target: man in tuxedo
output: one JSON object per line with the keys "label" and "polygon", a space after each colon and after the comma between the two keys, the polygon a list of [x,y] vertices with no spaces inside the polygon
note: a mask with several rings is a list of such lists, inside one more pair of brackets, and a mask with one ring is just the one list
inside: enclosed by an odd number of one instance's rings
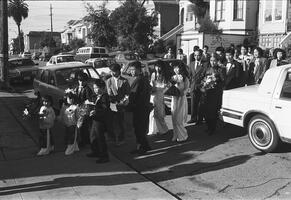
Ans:
{"label": "man in tuxedo", "polygon": [[206,45],[204,45],[203,49],[202,60],[206,62],[209,62],[210,58],[210,54],[208,53],[209,47]]}
{"label": "man in tuxedo", "polygon": [[151,110],[150,101],[151,87],[149,81],[146,77],[142,75],[141,64],[139,61],[137,61],[130,64],[130,73],[135,78],[131,86],[131,90],[129,98],[129,104],[128,106],[131,110],[133,114],[133,122],[135,137],[136,135],[137,148],[130,153],[134,154],[144,154],[151,149],[146,136],[147,136],[149,124],[149,115]]}
{"label": "man in tuxedo", "polygon": [[116,106],[116,110],[115,108],[111,109],[113,112],[113,118],[117,123],[119,131],[119,134],[117,134],[116,143],[118,145],[124,144],[125,134],[124,121],[124,117],[125,109],[129,101],[130,87],[128,80],[121,76],[121,67],[119,64],[115,63],[111,64],[109,68],[110,68],[112,77],[107,80],[107,89],[111,104]]}
{"label": "man in tuxedo", "polygon": [[192,52],[189,56],[189,62],[188,60],[189,65],[193,62],[195,61],[195,57],[194,56],[195,51],[199,50],[200,49],[199,46],[194,46],[193,49],[193,54]]}
{"label": "man in tuxedo", "polygon": [[191,100],[191,119],[186,123],[193,123],[196,125],[202,124],[203,116],[202,110],[200,105],[201,97],[202,94],[200,90],[201,83],[203,76],[204,69],[207,67],[207,63],[202,61],[202,50],[199,49],[194,52],[194,57],[195,61],[191,63],[190,64],[190,80],[191,86],[190,84]]}
{"label": "man in tuxedo", "polygon": [[241,87],[244,85],[244,80],[243,82],[244,77],[243,68],[241,64],[235,60],[234,59],[234,50],[229,48],[229,49],[226,50],[225,55],[227,63],[226,64],[226,76],[225,80],[224,89],[227,90],[236,88]]}

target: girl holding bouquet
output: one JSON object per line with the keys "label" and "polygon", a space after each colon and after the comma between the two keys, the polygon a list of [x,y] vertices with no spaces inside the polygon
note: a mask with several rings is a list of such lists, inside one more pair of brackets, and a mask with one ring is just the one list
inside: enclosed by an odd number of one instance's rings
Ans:
{"label": "girl holding bouquet", "polygon": [[150,114],[149,125],[149,130],[148,135],[159,134],[164,134],[168,132],[168,127],[165,121],[165,113],[164,96],[165,88],[171,76],[167,74],[168,69],[167,71],[166,67],[167,67],[166,63],[160,60],[155,64],[155,70],[152,74],[151,77],[151,81],[150,83],[152,87],[152,92],[150,102],[153,103],[154,107]]}
{"label": "girl holding bouquet", "polygon": [[54,125],[55,117],[55,113],[52,107],[52,99],[50,96],[46,96],[42,98],[42,105],[38,114],[39,118],[39,122],[40,134],[39,136],[40,150],[37,154],[39,156],[47,155],[48,154],[52,151],[54,150],[54,143],[52,134],[51,130]]}
{"label": "girl holding bouquet", "polygon": [[225,78],[226,72],[225,66],[221,67],[218,64],[218,57],[216,54],[212,54],[210,58],[209,66],[205,69],[204,73],[204,77],[201,83],[201,90],[203,93],[203,99],[202,103],[203,105],[204,115],[208,129],[207,130],[208,134],[210,135],[214,134],[216,127],[218,117],[218,113],[220,109],[221,105],[223,89],[223,83]]}
{"label": "girl holding bouquet", "polygon": [[77,98],[73,91],[68,90],[65,94],[65,102],[62,106],[59,117],[65,127],[65,142],[67,145],[67,147],[65,151],[65,155],[70,155],[79,150],[77,142]]}
{"label": "girl holding bouquet", "polygon": [[186,120],[187,122],[188,107],[186,95],[187,91],[189,87],[189,80],[187,76],[187,70],[185,66],[180,64],[181,65],[175,66],[174,67],[174,74],[171,81],[174,86],[179,89],[179,94],[176,95],[172,97],[171,108],[172,117],[173,129],[173,136],[172,141],[175,141],[179,142],[187,140],[188,136],[185,126]]}

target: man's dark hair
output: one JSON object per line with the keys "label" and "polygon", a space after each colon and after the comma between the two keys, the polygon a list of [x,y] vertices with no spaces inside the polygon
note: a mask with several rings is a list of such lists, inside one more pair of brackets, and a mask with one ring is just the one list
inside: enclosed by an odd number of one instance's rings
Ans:
{"label": "man's dark hair", "polygon": [[51,96],[47,95],[46,95],[42,97],[42,101],[44,101],[48,102],[52,105],[53,104],[53,100]]}
{"label": "man's dark hair", "polygon": [[78,80],[83,81],[83,82],[88,80],[88,75],[86,73],[82,72],[80,72],[79,74],[78,72],[77,78]]}
{"label": "man's dark hair", "polygon": [[209,46],[205,45],[204,44],[204,48],[208,48],[206,49],[209,50]]}
{"label": "man's dark hair", "polygon": [[199,46],[195,45],[193,48],[193,51],[196,51],[200,49]]}
{"label": "man's dark hair", "polygon": [[198,51],[201,56],[203,54],[203,51],[200,49],[195,50],[194,52]]}
{"label": "man's dark hair", "polygon": [[120,71],[121,70],[121,66],[117,63],[114,63],[110,65],[109,68],[111,71],[116,72]]}
{"label": "man's dark hair", "polygon": [[135,62],[131,62],[129,65],[129,67],[135,67],[137,69],[141,69],[142,67],[141,62],[137,61],[133,61]]}
{"label": "man's dark hair", "polygon": [[178,51],[181,51],[179,52],[183,53],[183,49],[179,48]]}
{"label": "man's dark hair", "polygon": [[219,48],[218,46],[215,50],[215,51],[219,51],[223,53],[225,52],[225,50],[221,45]]}
{"label": "man's dark hair", "polygon": [[226,53],[230,53],[228,54],[234,55],[234,49],[230,48],[227,48],[225,52]]}
{"label": "man's dark hair", "polygon": [[96,79],[94,82],[95,85],[96,83],[97,87],[104,89],[106,86],[105,82],[101,79]]}

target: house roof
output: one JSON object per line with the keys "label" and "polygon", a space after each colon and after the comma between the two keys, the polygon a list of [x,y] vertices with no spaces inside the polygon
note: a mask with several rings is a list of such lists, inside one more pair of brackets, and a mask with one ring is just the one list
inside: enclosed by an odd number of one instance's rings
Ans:
{"label": "house roof", "polygon": [[[42,36],[47,34],[51,34],[51,32],[47,31],[31,31],[26,35],[29,36]],[[53,36],[59,36],[62,34],[59,32],[52,32]]]}

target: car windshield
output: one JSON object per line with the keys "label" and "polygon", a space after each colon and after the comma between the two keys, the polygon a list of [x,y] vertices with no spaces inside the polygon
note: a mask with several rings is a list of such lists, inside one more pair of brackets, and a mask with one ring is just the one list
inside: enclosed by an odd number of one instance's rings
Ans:
{"label": "car windshield", "polygon": [[57,62],[59,63],[66,62],[70,62],[75,61],[74,58],[74,56],[59,56],[61,57],[57,57]]}
{"label": "car windshield", "polygon": [[56,77],[56,81],[59,86],[68,85],[72,84],[77,83],[77,78],[78,74],[82,72],[87,74],[89,77],[90,78],[95,78],[95,79],[99,78],[99,76],[95,69],[87,67],[88,68],[84,68],[84,67],[82,68],[67,68],[58,70],[57,69],[55,73]]}
{"label": "car windshield", "polygon": [[97,68],[101,68],[108,67],[112,64],[116,62],[113,60],[96,60],[94,63],[94,67]]}

